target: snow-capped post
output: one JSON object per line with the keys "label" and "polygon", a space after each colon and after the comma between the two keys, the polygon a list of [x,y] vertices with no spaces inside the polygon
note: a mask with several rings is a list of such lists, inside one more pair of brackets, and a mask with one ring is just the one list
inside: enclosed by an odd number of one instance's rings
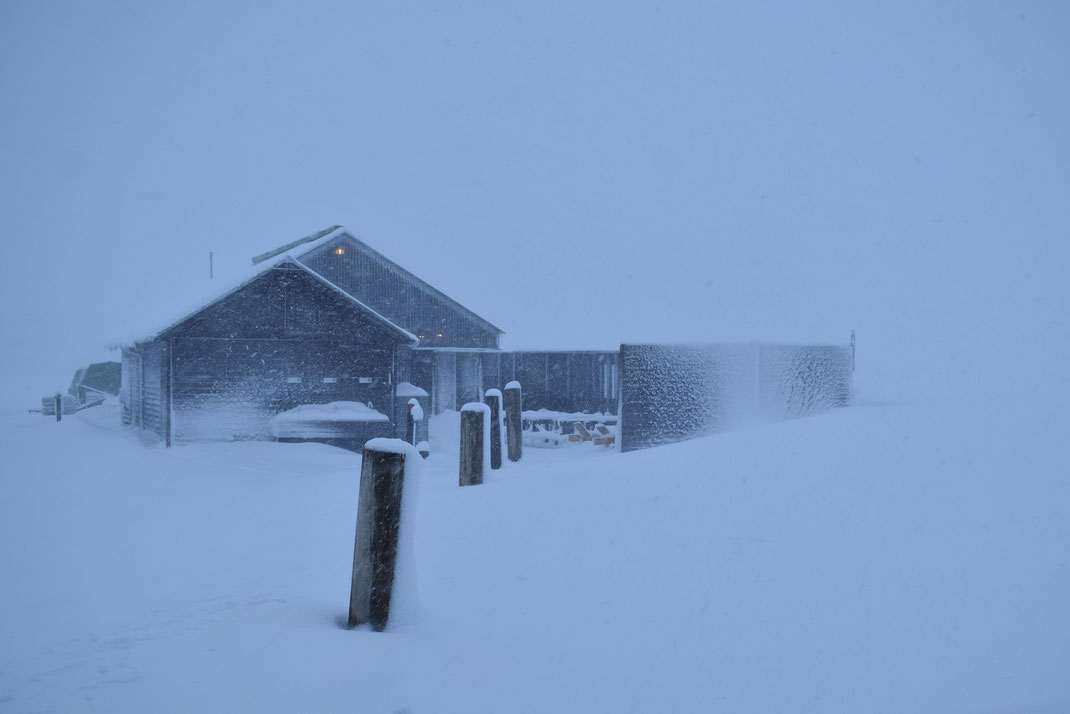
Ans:
{"label": "snow-capped post", "polygon": [[510,461],[519,461],[522,455],[522,403],[521,384],[516,381],[512,381],[505,385],[504,394],[505,422],[507,431],[508,449],[508,457]]}
{"label": "snow-capped post", "polygon": [[348,625],[351,628],[368,622],[376,632],[385,629],[388,620],[397,558],[399,532],[401,525],[406,452],[413,447],[398,439],[373,439],[365,445],[362,460]]}
{"label": "snow-capped post", "polygon": [[490,452],[489,438],[490,434],[490,407],[483,403],[473,402],[464,405],[461,410],[459,485],[462,486],[482,484],[485,472],[489,470]]}
{"label": "snow-capped post", "polygon": [[406,440],[411,444],[416,445],[416,423],[423,420],[423,410],[416,398],[410,398],[407,404],[407,421]]}
{"label": "snow-capped post", "polygon": [[497,389],[486,390],[484,401],[490,408],[490,462],[492,470],[500,469],[502,464],[502,404],[502,392]]}
{"label": "snow-capped post", "polygon": [[57,392],[54,398],[55,403],[56,419],[57,422],[61,421],[62,417],[63,406],[62,402],[62,398],[61,394]]}

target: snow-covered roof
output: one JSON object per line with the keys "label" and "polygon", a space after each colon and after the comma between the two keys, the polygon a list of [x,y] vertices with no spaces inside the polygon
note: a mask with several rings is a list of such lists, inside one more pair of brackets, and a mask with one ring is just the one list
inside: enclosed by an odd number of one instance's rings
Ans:
{"label": "snow-covered roof", "polygon": [[[418,338],[295,259],[292,250],[278,253],[270,259],[262,261],[241,272],[228,282],[211,283],[183,294],[176,302],[176,307],[165,314],[171,316],[147,320],[141,325],[135,325],[117,340],[118,344],[128,346],[154,339],[208,307],[236,292],[269,271],[284,264],[295,266],[366,312],[376,320],[413,343],[418,343]],[[325,234],[315,241],[330,239],[331,235]]]}
{"label": "snow-covered roof", "polygon": [[252,258],[254,265],[279,255],[288,255],[299,261],[339,237],[344,236],[362,251],[389,266],[404,278],[445,302],[462,310],[475,320],[500,334],[504,334],[503,330],[390,259],[367,244],[339,225],[335,225],[304,237]]}
{"label": "snow-covered roof", "polygon": [[408,382],[399,382],[396,388],[396,395],[399,397],[428,397],[429,395],[427,391]]}

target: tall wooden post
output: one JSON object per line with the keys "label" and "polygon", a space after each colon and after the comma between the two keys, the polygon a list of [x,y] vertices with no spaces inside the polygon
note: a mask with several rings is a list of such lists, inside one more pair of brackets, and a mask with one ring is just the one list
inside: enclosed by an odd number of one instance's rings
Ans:
{"label": "tall wooden post", "polygon": [[481,403],[469,403],[462,406],[461,415],[459,486],[483,484],[485,451],[487,439],[489,407]]}
{"label": "tall wooden post", "polygon": [[396,562],[405,469],[405,454],[366,449],[363,453],[348,624],[350,628],[369,622],[375,631],[383,631],[388,621]]}
{"label": "tall wooden post", "polygon": [[522,455],[522,402],[521,385],[517,381],[512,381],[505,386],[504,393],[505,422],[507,431],[508,451],[508,459],[514,462],[519,461]]}
{"label": "tall wooden post", "polygon": [[56,419],[57,422],[61,421],[62,417],[63,406],[62,401],[62,397],[60,393],[56,393],[54,399],[55,401]]}
{"label": "tall wooden post", "polygon": [[502,464],[502,441],[501,437],[502,395],[501,390],[492,389],[485,392],[484,403],[490,407],[490,461],[492,470],[500,469]]}

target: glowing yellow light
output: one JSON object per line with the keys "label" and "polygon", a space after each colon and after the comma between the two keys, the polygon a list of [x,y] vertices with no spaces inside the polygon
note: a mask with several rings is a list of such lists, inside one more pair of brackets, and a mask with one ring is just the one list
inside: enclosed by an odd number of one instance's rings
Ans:
{"label": "glowing yellow light", "polygon": [[438,333],[437,332],[436,337],[441,338],[443,337],[443,333]]}
{"label": "glowing yellow light", "polygon": [[333,252],[337,255],[342,255],[345,253],[345,249],[343,246],[339,246],[335,248]]}

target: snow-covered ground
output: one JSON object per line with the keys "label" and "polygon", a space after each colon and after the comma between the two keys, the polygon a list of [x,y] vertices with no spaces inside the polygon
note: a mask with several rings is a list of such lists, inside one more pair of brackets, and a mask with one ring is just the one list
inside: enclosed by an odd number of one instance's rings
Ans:
{"label": "snow-covered ground", "polygon": [[[0,2],[0,239],[7,250],[0,306],[0,712],[979,712],[1070,712],[1070,419],[1070,212],[1070,4],[1055,2],[937,3],[593,3],[140,3]],[[104,348],[133,322],[165,323],[167,298],[209,278],[226,279],[256,255],[332,223],[344,223],[385,254],[507,331],[505,348],[587,349],[648,342],[768,341],[843,344],[858,329],[860,399],[853,408],[637,453],[535,448],[476,488],[457,488],[456,425],[436,423],[434,453],[423,471],[414,545],[422,612],[383,633],[344,630],[359,478],[357,457],[322,445],[253,443],[146,447],[100,408],[54,423],[24,411],[67,384],[77,367],[119,355]]]}
{"label": "snow-covered ground", "polygon": [[591,447],[532,450],[476,487],[458,488],[455,414],[435,419],[435,453],[423,466],[414,524],[419,611],[407,613],[385,633],[345,630],[360,458],[342,450],[311,444],[234,443],[165,448],[142,445],[102,407],[56,422],[7,411],[0,426],[0,449],[8,466],[0,483],[0,638],[0,710],[15,712],[328,712],[715,711],[1062,712],[1070,709],[1070,485],[1063,404],[1034,397],[991,410],[982,403],[866,403],[822,415],[629,454]]}

